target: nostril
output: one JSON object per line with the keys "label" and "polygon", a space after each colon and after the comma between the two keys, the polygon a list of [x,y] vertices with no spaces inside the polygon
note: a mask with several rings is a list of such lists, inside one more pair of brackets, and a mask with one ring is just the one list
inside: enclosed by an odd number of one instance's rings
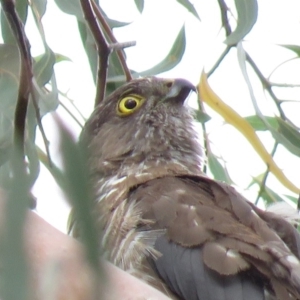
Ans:
{"label": "nostril", "polygon": [[166,83],[166,86],[169,88],[171,88],[173,84],[174,83],[170,81]]}

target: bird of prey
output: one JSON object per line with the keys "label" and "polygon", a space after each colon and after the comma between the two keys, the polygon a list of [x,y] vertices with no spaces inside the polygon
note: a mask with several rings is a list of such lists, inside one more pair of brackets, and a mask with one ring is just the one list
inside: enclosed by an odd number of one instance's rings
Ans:
{"label": "bird of prey", "polygon": [[101,103],[97,107],[86,124],[81,137],[81,142],[88,150],[89,155],[88,162],[94,197],[94,212],[97,216],[97,226],[102,233],[99,237],[105,258],[124,270],[156,287],[173,299],[196,300],[255,300],[270,299],[285,300],[300,299],[300,239],[297,230],[284,219],[272,213],[263,211],[248,201],[227,184],[210,179],[202,172],[203,156],[192,111],[185,102],[186,98],[195,87],[189,82],[183,79],[165,79],[151,77],[133,80],[117,89]]}

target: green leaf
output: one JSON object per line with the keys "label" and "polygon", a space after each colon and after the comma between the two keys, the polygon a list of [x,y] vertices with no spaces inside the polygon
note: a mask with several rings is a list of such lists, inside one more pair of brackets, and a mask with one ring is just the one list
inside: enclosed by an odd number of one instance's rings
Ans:
{"label": "green leaf", "polygon": [[90,67],[93,77],[94,83],[96,83],[97,74],[98,60],[98,59],[95,42],[87,26],[84,22],[78,21],[78,27],[82,42],[86,52],[88,59]]}
{"label": "green leaf", "polygon": [[208,165],[215,179],[221,181],[225,182],[229,184],[232,184],[233,182],[230,177],[226,168],[222,165],[214,154],[210,151],[208,151],[207,156],[208,161]]}
{"label": "green leaf", "polygon": [[61,10],[65,13],[69,14],[74,15],[80,20],[83,21],[84,19],[84,18],[80,2],[79,0],[71,0],[73,1],[67,0],[54,0],[56,4],[59,8]]}
{"label": "green leaf", "polygon": [[33,69],[34,75],[37,82],[39,86],[43,86],[47,83],[48,83],[53,73],[53,68],[56,60],[55,55],[50,48],[47,48],[45,53],[41,56],[37,58],[34,64]]}
{"label": "green leaf", "polygon": [[[5,14],[2,9],[1,12],[1,18],[0,16],[1,22],[1,31],[3,40],[5,44],[9,44],[12,45],[16,44],[16,42],[15,38],[6,18]],[[15,3],[15,7],[19,17],[21,20],[23,24],[25,24],[27,19],[28,7],[28,1],[22,0],[16,0]]]}
{"label": "green leaf", "polygon": [[298,203],[299,199],[295,197],[288,195],[283,195],[290,200],[297,205],[298,205]]}
{"label": "green leaf", "polygon": [[278,117],[277,116],[277,120],[279,125],[278,133],[279,132],[292,144],[300,148],[300,134],[298,130],[299,129],[297,129],[287,122]]}
{"label": "green leaf", "polygon": [[72,60],[68,57],[64,55],[59,53],[55,53],[55,63],[64,62],[62,61],[67,61],[71,62]]}
{"label": "green leaf", "polygon": [[67,187],[64,191],[68,197],[73,206],[76,223],[80,232],[80,237],[86,248],[88,260],[95,271],[99,272],[99,255],[100,257],[99,240],[101,234],[96,230],[94,214],[91,213],[95,208],[91,193],[92,189],[90,185],[87,167],[87,156],[84,147],[80,147],[73,139],[71,133],[60,123],[60,146],[63,163],[63,168],[66,181]]}
{"label": "green leaf", "polygon": [[[258,116],[256,115],[251,115],[253,116],[249,116],[245,117],[245,121],[246,119],[252,127],[257,131],[265,131],[269,130],[267,126],[263,120]],[[268,124],[274,128],[278,128],[278,123],[276,118],[274,117],[264,116],[264,119],[267,120]]]}
{"label": "green leaf", "polygon": [[235,3],[237,11],[238,16],[236,29],[228,36],[224,42],[225,44],[230,45],[234,45],[241,41],[251,30],[255,23],[256,23],[258,11],[258,7],[257,0],[235,0]]}
{"label": "green leaf", "polygon": [[210,120],[211,118],[208,114],[200,110],[196,110],[195,117],[195,119],[199,122],[203,124]]}
{"label": "green leaf", "polygon": [[46,12],[47,0],[31,0],[31,6],[34,11],[35,9],[35,13],[38,17],[40,21],[42,17],[45,13]]}
{"label": "green leaf", "polygon": [[177,0],[178,4],[179,3],[183,6],[191,13],[200,21],[201,21],[199,16],[196,10],[195,9],[194,5],[189,2],[191,1],[185,0]]}
{"label": "green leaf", "polygon": [[292,51],[295,53],[296,53],[296,55],[300,57],[300,46],[296,45],[287,45],[279,44],[279,46],[283,47]]}
{"label": "green leaf", "polygon": [[144,8],[144,0],[134,0],[135,2],[135,4],[140,13],[142,13]]}
{"label": "green leaf", "polygon": [[181,60],[185,51],[186,42],[185,31],[185,27],[183,26],[179,32],[168,55],[158,64],[155,66],[145,71],[139,73],[143,76],[150,76],[165,72],[175,67]]}

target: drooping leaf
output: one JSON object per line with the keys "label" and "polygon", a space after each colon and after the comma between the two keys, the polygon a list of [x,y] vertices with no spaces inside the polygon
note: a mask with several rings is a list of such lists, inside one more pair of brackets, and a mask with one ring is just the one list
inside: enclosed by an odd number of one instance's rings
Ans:
{"label": "drooping leaf", "polygon": [[188,0],[177,0],[177,2],[181,4],[183,6],[191,13],[200,21],[201,21],[199,16],[193,4]]}
{"label": "drooping leaf", "polygon": [[90,67],[93,77],[94,83],[96,83],[97,69],[98,63],[98,59],[95,42],[90,32],[90,30],[88,30],[87,26],[84,22],[78,21],[78,27],[82,42],[86,52],[88,59]]}
{"label": "drooping leaf", "polygon": [[185,31],[185,27],[183,26],[179,32],[176,38],[170,51],[164,59],[159,63],[155,66],[145,71],[139,73],[143,76],[148,76],[155,75],[160,73],[165,72],[175,67],[181,60],[185,51],[186,42]]}
{"label": "drooping leaf", "polygon": [[[251,115],[253,116],[248,116],[244,118],[256,131],[265,131],[269,130],[265,123],[266,122],[263,122],[259,116],[255,115]],[[278,123],[276,118],[274,117],[264,116],[264,119],[267,120],[269,125],[275,128],[278,128]]]}
{"label": "drooping leaf", "polygon": [[213,175],[216,180],[219,180],[225,182],[229,184],[232,184],[233,182],[230,177],[228,173],[227,168],[222,165],[219,161],[217,157],[210,151],[209,150],[207,154],[208,164],[209,168]]}
{"label": "drooping leaf", "polygon": [[75,15],[79,20],[84,21],[84,18],[80,3],[80,1],[78,0],[71,0],[73,1],[65,0],[55,0],[56,5],[60,8],[59,9],[68,14]]}
{"label": "drooping leaf", "polygon": [[30,4],[32,8],[35,12],[35,13],[38,17],[40,21],[41,19],[45,13],[46,12],[47,0],[31,0],[30,3],[32,4]]}
{"label": "drooping leaf", "polygon": [[226,122],[232,125],[239,131],[243,134],[243,135],[249,142],[261,158],[269,168],[270,172],[272,172],[277,179],[286,187],[292,191],[296,193],[300,192],[299,188],[292,183],[285,175],[282,171],[277,165],[262,143],[249,123],[224,102],[221,99],[211,88],[208,83],[206,74],[202,73],[198,89],[199,94],[202,100],[223,117]]}
{"label": "drooping leaf", "polygon": [[135,2],[135,4],[140,13],[142,13],[144,8],[144,0],[134,0]]}
{"label": "drooping leaf", "polygon": [[228,36],[224,42],[225,44],[230,45],[234,45],[241,41],[251,30],[255,23],[256,23],[258,11],[258,7],[257,0],[235,0],[235,4],[237,12],[237,25],[234,31]]}
{"label": "drooping leaf", "polygon": [[33,70],[35,78],[39,86],[43,86],[47,83],[48,83],[53,73],[53,68],[56,60],[55,55],[50,48],[48,48],[45,53],[41,56],[37,58],[33,66]]}
{"label": "drooping leaf", "polygon": [[292,51],[295,53],[296,53],[297,56],[300,57],[300,46],[298,45],[289,45],[279,44],[279,46],[283,47]]}
{"label": "drooping leaf", "polygon": [[277,116],[277,121],[279,125],[279,127],[278,131],[288,140],[294,145],[300,147],[300,135],[299,130],[298,130],[293,126],[289,123],[278,117]]}

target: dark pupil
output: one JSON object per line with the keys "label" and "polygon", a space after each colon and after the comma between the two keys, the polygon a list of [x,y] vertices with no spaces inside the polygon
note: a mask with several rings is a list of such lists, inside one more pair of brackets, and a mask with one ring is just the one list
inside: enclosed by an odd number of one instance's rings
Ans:
{"label": "dark pupil", "polygon": [[136,100],[132,99],[128,99],[127,101],[126,99],[125,106],[127,109],[134,109],[137,105],[137,104]]}

